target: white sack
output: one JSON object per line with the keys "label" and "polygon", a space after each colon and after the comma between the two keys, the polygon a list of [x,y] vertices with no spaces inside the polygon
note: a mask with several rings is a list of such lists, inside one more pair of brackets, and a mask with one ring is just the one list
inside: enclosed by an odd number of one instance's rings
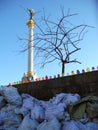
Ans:
{"label": "white sack", "polygon": [[98,130],[98,123],[90,122],[89,121],[86,125],[87,129],[85,130]]}
{"label": "white sack", "polygon": [[57,104],[61,102],[63,102],[64,97],[66,97],[68,95],[64,93],[59,93],[61,94],[58,94],[54,97],[51,99],[50,100],[53,104]]}
{"label": "white sack", "polygon": [[6,103],[3,96],[0,96],[0,109],[6,105]]}
{"label": "white sack", "polygon": [[[72,120],[70,121],[63,122],[63,125],[62,130],[87,130],[85,125],[84,125],[81,123],[77,121]],[[90,130],[90,129],[89,128],[89,130]]]}
{"label": "white sack", "polygon": [[10,127],[8,128],[3,128],[5,127],[0,125],[0,130],[17,130],[17,128]]}
{"label": "white sack", "polygon": [[23,115],[24,118],[27,114],[31,114],[29,113],[31,112],[24,107],[19,107],[14,109],[15,114],[16,114],[20,115],[18,114]]}
{"label": "white sack", "polygon": [[21,95],[22,97],[23,103],[23,107],[27,109],[28,110],[30,110],[40,101],[35,98],[27,94],[23,94]]}
{"label": "white sack", "polygon": [[38,121],[44,120],[45,118],[45,109],[40,106],[36,105],[35,105],[33,109],[31,111],[31,117],[32,119],[36,119]]}
{"label": "white sack", "polygon": [[64,115],[65,111],[64,113],[64,106],[66,106],[62,103],[57,104],[59,105],[52,105],[47,107],[45,113],[45,119],[50,120],[51,120],[56,117],[58,119],[64,119],[65,113]]}
{"label": "white sack", "polygon": [[5,99],[9,104],[16,105],[21,105],[22,103],[22,99],[18,92],[16,88],[11,86],[7,87],[5,86],[4,88],[3,86],[1,90],[0,88],[0,92]]}
{"label": "white sack", "polygon": [[56,104],[61,103],[61,102],[66,104],[66,108],[68,104],[69,106],[69,104],[80,100],[80,96],[77,94],[72,94],[68,93],[70,94],[62,93],[61,94],[57,94],[56,97],[52,97],[54,98],[50,100],[54,103],[52,104]]}
{"label": "white sack", "polygon": [[49,101],[45,101],[39,100],[39,105],[46,109],[47,107],[53,105],[51,104],[54,104]]}
{"label": "white sack", "polygon": [[27,110],[31,110],[33,108],[35,103],[33,102],[32,98],[26,98],[28,99],[24,99],[23,102],[23,107],[27,109]]}
{"label": "white sack", "polygon": [[21,96],[23,100],[26,99],[31,99],[33,103],[34,101],[37,105],[37,101],[38,102],[40,101],[34,97],[30,96],[32,95],[26,94],[21,94]]}
{"label": "white sack", "polygon": [[67,94],[66,99],[65,97],[64,102],[68,104],[68,106],[71,102],[72,103],[76,102],[80,100],[80,95],[76,94]]}
{"label": "white sack", "polygon": [[3,124],[4,128],[11,128],[9,127],[17,128],[20,124],[21,120],[22,120],[20,116],[15,114],[12,112],[0,112],[0,123]]}
{"label": "white sack", "polygon": [[38,126],[37,129],[38,130],[61,130],[60,127],[61,129],[61,124],[59,122],[55,117],[53,120],[46,122],[45,121]]}
{"label": "white sack", "polygon": [[0,111],[3,112],[8,112],[6,111],[10,112],[8,111],[14,111],[16,107],[16,105],[9,104],[5,104],[7,105],[3,107]]}
{"label": "white sack", "polygon": [[25,116],[21,124],[17,130],[36,130],[38,125],[40,124],[35,120],[32,120],[28,114],[27,116]]}

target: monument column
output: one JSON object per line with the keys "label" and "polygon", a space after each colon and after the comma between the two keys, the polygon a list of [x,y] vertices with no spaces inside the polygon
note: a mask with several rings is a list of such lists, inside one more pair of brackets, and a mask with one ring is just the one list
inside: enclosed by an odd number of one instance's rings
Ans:
{"label": "monument column", "polygon": [[28,70],[27,75],[28,79],[34,79],[34,75],[33,64],[33,50],[34,48],[33,45],[34,47],[33,42],[34,39],[33,38],[34,29],[33,31],[34,27],[35,23],[34,23],[33,19],[32,19],[34,15],[34,11],[31,9],[29,9],[30,14],[30,18],[28,22],[27,21],[27,25],[29,29],[28,43]]}

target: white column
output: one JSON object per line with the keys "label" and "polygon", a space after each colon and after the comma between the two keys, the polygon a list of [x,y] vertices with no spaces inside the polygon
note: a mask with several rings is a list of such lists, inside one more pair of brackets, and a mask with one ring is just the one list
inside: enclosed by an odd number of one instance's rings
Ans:
{"label": "white column", "polygon": [[29,34],[28,47],[28,72],[33,72],[33,28],[35,27],[29,27]]}

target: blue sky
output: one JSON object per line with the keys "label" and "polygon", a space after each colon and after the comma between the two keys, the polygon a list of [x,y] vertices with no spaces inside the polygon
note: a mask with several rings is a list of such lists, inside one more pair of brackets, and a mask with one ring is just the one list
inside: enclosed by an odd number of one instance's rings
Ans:
{"label": "blue sky", "polygon": [[[97,59],[98,51],[98,42],[97,44],[98,38],[98,21],[97,4],[97,0],[0,0],[0,52],[0,85],[4,85],[15,81],[20,81],[22,77],[24,72],[27,72],[27,52],[23,53],[20,53],[20,50],[24,47],[25,43],[19,41],[18,36],[22,37],[23,38],[28,38],[28,29],[26,25],[26,21],[27,22],[29,17],[27,12],[26,9],[28,8],[32,8],[37,12],[35,17],[34,18],[35,21],[39,21],[40,18],[43,14],[43,7],[47,15],[51,15],[51,18],[54,20],[58,19],[58,17],[60,14],[60,6],[63,6],[66,13],[70,7],[71,14],[72,13],[78,13],[77,17],[71,20],[72,21],[76,24],[79,24],[84,23],[96,27],[94,28],[90,28],[89,27],[88,32],[84,38],[84,39],[80,44],[81,50],[75,54],[75,57],[83,64],[72,63],[74,64],[67,64],[65,68],[66,68],[66,73],[70,73],[73,69],[75,72],[78,68],[81,72],[82,69],[86,69],[87,67],[91,68],[92,66],[97,67],[98,65],[98,57]],[[44,69],[40,69],[40,65],[34,66],[34,69],[39,77],[42,77],[46,75],[51,76],[61,73],[61,66],[58,65],[58,63],[52,63],[54,64],[50,64],[46,65]]]}

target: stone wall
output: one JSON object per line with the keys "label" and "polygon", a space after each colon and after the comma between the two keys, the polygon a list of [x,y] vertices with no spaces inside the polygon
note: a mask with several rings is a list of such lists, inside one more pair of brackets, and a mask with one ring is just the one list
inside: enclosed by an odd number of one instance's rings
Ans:
{"label": "stone wall", "polygon": [[98,96],[98,71],[92,71],[94,72],[90,72],[82,74],[75,75],[69,76],[58,78],[47,80],[39,81],[30,83],[26,83],[22,84],[14,85],[14,87],[18,88],[19,93],[27,93],[39,99],[46,100],[47,100],[51,98],[57,94],[60,93],[77,93],[81,95],[81,97],[83,97],[89,95],[93,95]]}

